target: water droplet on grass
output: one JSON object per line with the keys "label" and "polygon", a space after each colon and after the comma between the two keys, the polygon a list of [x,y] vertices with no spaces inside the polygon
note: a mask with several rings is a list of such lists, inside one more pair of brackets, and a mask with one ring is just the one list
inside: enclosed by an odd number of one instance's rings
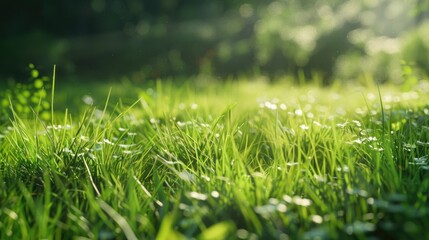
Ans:
{"label": "water droplet on grass", "polygon": [[335,125],[340,128],[346,128],[344,127],[348,126],[349,123],[347,122],[343,122],[345,123],[339,123]]}
{"label": "water droplet on grass", "polygon": [[314,223],[319,224],[323,223],[323,218],[319,215],[313,215],[312,214],[311,219]]}
{"label": "water droplet on grass", "polygon": [[418,157],[414,158],[414,162],[409,162],[409,164],[416,165],[427,165],[428,156],[424,156],[422,157]]}
{"label": "water droplet on grass", "polygon": [[11,210],[7,208],[5,208],[4,211],[11,219],[16,220],[18,219],[18,214],[12,210]]}
{"label": "water droplet on grass", "polygon": [[362,197],[368,197],[368,193],[367,191],[362,189],[357,189],[349,188],[345,191],[349,194],[352,195],[358,195]]}
{"label": "water droplet on grass", "polygon": [[180,110],[184,110],[186,107],[187,106],[183,103],[180,103],[178,106],[178,107]]}
{"label": "water droplet on grass", "polygon": [[309,129],[310,128],[306,125],[303,124],[299,126],[301,129],[305,131]]}
{"label": "water droplet on grass", "polygon": [[130,148],[134,146],[134,144],[119,144],[118,146],[122,148],[126,149]]}
{"label": "water droplet on grass", "polygon": [[282,197],[284,201],[288,203],[292,203],[292,197],[288,195],[283,195],[283,197]]}
{"label": "water droplet on grass", "polygon": [[256,206],[254,210],[255,210],[255,212],[264,216],[267,217],[267,213],[268,214],[275,212],[276,212],[276,206],[268,204],[269,205]]}
{"label": "water droplet on grass", "polygon": [[240,239],[248,239],[249,237],[249,232],[247,230],[243,229],[238,229],[236,232],[237,237]]}
{"label": "water droplet on grass", "polygon": [[207,200],[207,195],[205,194],[200,193],[196,192],[189,192],[189,197],[194,199],[203,201]]}
{"label": "water droplet on grass", "polygon": [[202,178],[208,182],[210,182],[211,179],[209,179],[211,178],[206,175],[202,175],[201,178]]}
{"label": "water droplet on grass", "polygon": [[270,102],[265,102],[264,106],[269,109],[272,110],[276,110],[277,108],[277,104]]}
{"label": "water droplet on grass", "polygon": [[424,146],[429,146],[429,142],[424,142],[417,140],[416,143],[417,145]]}
{"label": "water droplet on grass", "polygon": [[219,192],[215,191],[212,191],[211,194],[212,197],[215,198],[219,198],[220,196]]}
{"label": "water droplet on grass", "polygon": [[340,172],[350,172],[350,170],[348,166],[344,166],[342,167],[337,167],[336,170]]}
{"label": "water droplet on grass", "polygon": [[109,145],[113,145],[115,144],[108,139],[103,139],[103,142]]}
{"label": "water droplet on grass", "polygon": [[299,162],[289,162],[285,164],[288,166],[295,166],[299,165]]}
{"label": "water droplet on grass", "polygon": [[153,124],[158,124],[160,121],[154,118],[150,118],[150,123]]}
{"label": "water droplet on grass", "polygon": [[278,212],[279,212],[283,213],[287,211],[287,206],[285,204],[281,203],[277,204],[276,208]]}
{"label": "water droplet on grass", "polygon": [[179,209],[182,210],[187,210],[191,207],[189,205],[182,203],[181,202],[178,206]]}
{"label": "water droplet on grass", "polygon": [[251,175],[255,178],[260,178],[265,179],[266,177],[266,175],[260,172],[253,172]]}
{"label": "water droplet on grass", "polygon": [[94,100],[91,96],[87,95],[85,95],[82,97],[82,101],[86,104],[92,106],[94,104]]}
{"label": "water droplet on grass", "polygon": [[191,105],[191,109],[194,110],[195,110],[199,107],[198,106],[196,103],[192,103]]}
{"label": "water droplet on grass", "polygon": [[297,111],[296,109],[294,113],[296,114],[294,115],[301,116],[303,115],[303,111],[301,109],[297,109]]}
{"label": "water droplet on grass", "polygon": [[185,122],[177,121],[177,125],[182,128],[186,126],[186,123]]}
{"label": "water droplet on grass", "polygon": [[66,147],[67,148],[63,148],[62,152],[65,153],[73,154],[72,150],[70,150],[70,149]]}
{"label": "water droplet on grass", "polygon": [[89,137],[85,136],[82,135],[80,138],[82,141],[87,142],[89,141]]}
{"label": "water droplet on grass", "polygon": [[362,125],[360,121],[356,120],[352,120],[353,124],[354,122],[357,127],[361,127]]}
{"label": "water droplet on grass", "polygon": [[313,120],[313,124],[319,127],[322,127],[322,124],[320,122],[314,121]]}
{"label": "water droplet on grass", "polygon": [[315,177],[316,181],[321,182],[326,182],[327,181],[326,177],[321,176],[317,175],[314,175],[314,179]]}
{"label": "water droplet on grass", "polygon": [[190,182],[196,181],[195,180],[195,176],[191,173],[187,171],[183,171],[179,173],[179,177],[183,180]]}
{"label": "water droplet on grass", "polygon": [[299,206],[307,207],[311,205],[311,201],[310,199],[302,198],[298,196],[294,196],[292,200],[294,201],[292,202]]}
{"label": "water droplet on grass", "polygon": [[279,204],[279,200],[275,198],[271,198],[268,200],[269,204],[275,205]]}

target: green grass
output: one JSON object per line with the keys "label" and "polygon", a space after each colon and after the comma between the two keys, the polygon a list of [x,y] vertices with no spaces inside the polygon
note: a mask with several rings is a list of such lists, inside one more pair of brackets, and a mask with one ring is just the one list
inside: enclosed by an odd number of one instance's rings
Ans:
{"label": "green grass", "polygon": [[[42,121],[36,116],[26,119],[16,114],[1,127],[0,152],[0,238],[29,239],[149,239],[373,239],[428,239],[429,216],[428,193],[429,124],[428,87],[423,82],[412,91],[402,92],[394,87],[382,86],[379,92],[375,87],[340,86],[325,88],[310,85],[298,86],[280,82],[271,84],[256,79],[251,81],[213,82],[158,82],[142,86],[114,86],[112,93],[93,94],[94,106],[79,107],[78,103],[66,99],[80,99],[100,86],[88,85],[82,90],[69,86],[62,89],[58,81],[55,96],[55,117],[50,121]],[[122,95],[127,101],[117,101]]]}

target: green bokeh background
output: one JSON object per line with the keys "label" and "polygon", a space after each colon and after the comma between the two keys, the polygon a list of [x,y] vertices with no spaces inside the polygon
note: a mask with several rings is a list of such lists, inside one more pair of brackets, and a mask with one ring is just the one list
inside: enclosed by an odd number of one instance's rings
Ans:
{"label": "green bokeh background", "polygon": [[0,75],[3,82],[10,78],[20,80],[28,77],[28,64],[33,63],[43,73],[49,74],[56,63],[58,74],[68,79],[95,80],[121,79],[125,77],[136,83],[152,79],[174,76],[189,76],[199,74],[209,74],[223,79],[230,76],[263,74],[273,78],[284,74],[305,75],[307,79],[318,78],[328,84],[335,79],[343,81],[357,81],[364,76],[370,76],[379,82],[402,82],[403,65],[412,66],[422,78],[428,71],[429,44],[428,1],[422,0],[310,0],[247,1],[241,0],[183,0],[78,0],[74,1],[58,0],[19,0],[0,2],[3,11],[1,15],[2,29],[0,33]]}

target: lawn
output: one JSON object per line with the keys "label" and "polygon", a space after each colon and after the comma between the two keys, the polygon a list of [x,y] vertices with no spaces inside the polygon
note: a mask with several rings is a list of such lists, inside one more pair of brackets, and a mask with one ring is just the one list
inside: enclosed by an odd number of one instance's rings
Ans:
{"label": "lawn", "polygon": [[75,85],[57,80],[54,96],[48,96],[50,118],[44,119],[35,113],[23,114],[15,109],[0,128],[0,239],[10,239],[263,239],[429,239],[428,171],[429,145],[429,84],[423,81],[407,89],[396,86],[361,86],[334,83],[331,87],[321,87],[314,84],[291,84],[287,79],[270,82],[261,78],[218,81],[197,79],[185,81],[155,81],[137,85],[129,83]]}

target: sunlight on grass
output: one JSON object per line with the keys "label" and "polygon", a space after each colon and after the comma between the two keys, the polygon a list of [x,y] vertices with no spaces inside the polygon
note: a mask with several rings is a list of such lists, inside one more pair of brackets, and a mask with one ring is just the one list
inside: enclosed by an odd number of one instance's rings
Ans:
{"label": "sunlight on grass", "polygon": [[[429,110],[427,106],[429,87],[425,82],[405,92],[396,87],[382,86],[379,93],[376,87],[336,86],[322,88],[310,85],[300,86],[288,84],[286,80],[270,83],[260,79],[219,82],[157,82],[142,86],[128,86],[128,90],[114,90],[107,98],[118,99],[124,91],[135,94],[134,102],[100,102],[103,97],[83,91],[74,94],[86,107],[69,106],[75,110],[56,109],[51,123],[36,117],[26,118],[15,113],[10,121],[2,122],[0,140],[0,234],[1,238],[60,238],[73,236],[78,238],[183,239],[194,237],[200,239],[343,239],[352,237],[362,239],[372,237],[377,239],[427,237],[428,202]],[[56,97],[67,89],[57,89]],[[54,106],[63,106],[63,102],[56,102]]]}

